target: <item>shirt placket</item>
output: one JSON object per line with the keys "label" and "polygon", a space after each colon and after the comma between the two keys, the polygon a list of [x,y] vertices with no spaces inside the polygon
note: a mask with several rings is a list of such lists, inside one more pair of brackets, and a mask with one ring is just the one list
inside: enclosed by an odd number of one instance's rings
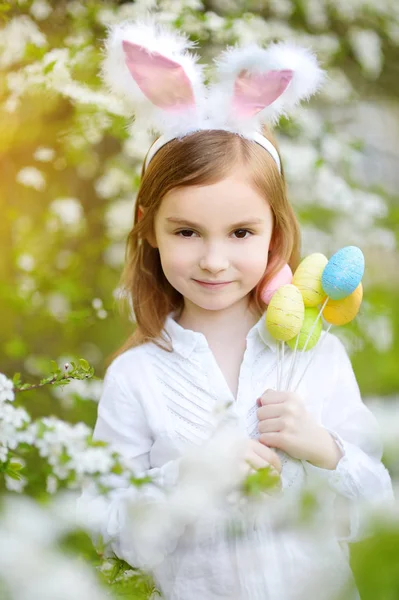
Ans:
{"label": "shirt placket", "polygon": [[251,378],[251,374],[250,355],[251,357],[252,340],[248,339],[240,369],[237,393],[237,399],[235,399],[221,370],[212,351],[208,346],[201,349],[203,353],[204,363],[208,379],[209,385],[213,394],[217,396],[219,405],[230,405],[234,413],[241,418],[246,414],[249,399],[248,397],[251,391],[248,384]]}

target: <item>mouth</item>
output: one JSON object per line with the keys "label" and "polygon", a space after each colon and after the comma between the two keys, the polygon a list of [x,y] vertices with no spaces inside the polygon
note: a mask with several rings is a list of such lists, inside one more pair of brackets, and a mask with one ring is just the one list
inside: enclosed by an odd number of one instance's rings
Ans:
{"label": "mouth", "polygon": [[194,281],[203,287],[210,289],[219,289],[226,286],[230,284],[232,282],[226,281],[228,282],[213,282],[197,280],[194,279]]}

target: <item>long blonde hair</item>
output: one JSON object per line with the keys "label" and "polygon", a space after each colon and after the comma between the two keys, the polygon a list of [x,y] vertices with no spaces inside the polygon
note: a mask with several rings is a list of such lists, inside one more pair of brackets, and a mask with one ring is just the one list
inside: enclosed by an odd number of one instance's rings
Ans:
{"label": "long blonde hair", "polygon": [[[119,355],[129,349],[150,341],[167,351],[173,351],[171,341],[165,337],[164,325],[166,317],[171,311],[181,311],[184,301],[183,297],[167,280],[162,269],[158,248],[153,248],[147,240],[154,235],[154,220],[163,198],[170,190],[185,186],[198,186],[216,183],[229,175],[235,166],[244,166],[254,186],[270,205],[274,217],[273,232],[271,242],[272,249],[264,276],[250,294],[250,306],[261,316],[266,307],[260,297],[261,289],[278,271],[287,262],[293,270],[299,262],[300,250],[300,237],[299,226],[292,207],[287,198],[284,171],[281,176],[274,161],[267,151],[258,144],[224,130],[198,131],[183,138],[170,141],[157,152],[144,173],[144,168],[136,202],[133,227],[127,237],[124,266],[119,285],[121,293],[121,307],[128,304],[129,313],[133,309],[136,326],[122,346],[107,359],[107,366]],[[265,126],[263,133],[277,148],[276,140]],[[139,204],[145,209],[143,217],[138,219]]]}

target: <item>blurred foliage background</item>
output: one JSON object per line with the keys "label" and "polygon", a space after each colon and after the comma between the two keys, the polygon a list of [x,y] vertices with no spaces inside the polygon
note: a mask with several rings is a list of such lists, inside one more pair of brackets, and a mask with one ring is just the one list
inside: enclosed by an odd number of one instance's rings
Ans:
{"label": "blurred foliage background", "polygon": [[[329,256],[344,245],[359,245],[366,256],[363,305],[356,322],[335,332],[347,345],[364,399],[384,410],[384,421],[392,439],[398,438],[398,418],[394,418],[399,388],[399,262],[398,258],[399,212],[398,191],[399,81],[399,3],[395,0],[143,0],[135,2],[113,2],[109,0],[18,0],[0,3],[0,369],[8,377],[19,371],[31,383],[49,372],[51,358],[60,364],[83,357],[93,365],[98,379],[71,382],[65,389],[46,386],[23,395],[32,417],[53,414],[71,423],[81,421],[94,426],[106,359],[126,339],[134,324],[118,312],[118,283],[123,263],[126,237],[131,225],[143,158],[153,138],[151,132],[128,129],[132,119],[116,99],[106,94],[98,75],[103,40],[107,25],[126,19],[144,16],[148,10],[157,13],[159,21],[188,33],[197,43],[202,62],[209,63],[226,45],[291,40],[312,47],[330,77],[321,93],[309,104],[297,109],[290,121],[282,119],[276,131],[286,171],[290,197],[303,227],[303,255],[319,251]],[[393,473],[399,473],[398,458],[387,450],[387,458]],[[388,564],[384,580],[388,588],[394,575]]]}
{"label": "blurred foliage background", "polygon": [[[116,305],[118,282],[124,255],[124,242],[131,222],[142,157],[152,138],[144,131],[135,139],[128,134],[129,117],[117,113],[103,95],[98,73],[102,41],[107,23],[143,15],[148,8],[159,13],[160,19],[189,33],[197,41],[204,61],[209,61],[224,45],[252,41],[263,43],[290,38],[312,45],[331,78],[324,93],[276,130],[286,164],[290,196],[303,226],[303,254],[318,250],[330,255],[342,245],[359,244],[366,256],[365,300],[358,321],[336,334],[344,336],[364,396],[395,396],[399,388],[398,348],[399,336],[397,235],[399,222],[397,148],[390,140],[399,126],[397,99],[399,29],[395,30],[393,15],[371,2],[199,2],[80,2],[59,0],[53,3],[24,1],[2,4],[1,59],[0,160],[1,244],[0,260],[1,370],[8,374],[19,371],[33,378],[46,371],[49,361],[81,356],[93,364],[99,377],[103,377],[105,359],[127,336],[133,324],[118,313]],[[35,411],[46,413],[53,411],[69,419],[83,418],[93,422],[96,406],[66,395],[58,404],[48,390],[35,394]],[[86,391],[89,396],[98,394],[98,386]]]}
{"label": "blurred foliage background", "polygon": [[[264,44],[287,38],[312,47],[330,76],[324,90],[310,105],[299,108],[290,121],[282,120],[277,131],[287,175],[290,197],[303,226],[303,254],[320,250],[329,256],[343,245],[359,244],[366,256],[365,297],[360,314],[353,324],[337,331],[349,348],[363,397],[395,399],[399,388],[398,234],[399,212],[397,186],[399,182],[397,140],[399,129],[398,92],[398,54],[399,36],[398,5],[393,2],[286,0],[260,1],[198,0],[122,2],[20,0],[1,4],[0,59],[0,211],[0,312],[1,318],[0,357],[1,371],[10,375],[18,370],[30,381],[47,372],[50,357],[60,363],[81,356],[93,365],[99,378],[104,374],[106,358],[122,343],[133,327],[128,317],[117,313],[118,283],[124,256],[125,237],[131,226],[142,158],[153,138],[147,131],[128,132],[130,117],[104,91],[98,75],[103,37],[108,24],[142,16],[149,10],[157,13],[160,21],[186,31],[197,43],[203,62],[209,62],[225,45],[255,41]],[[53,413],[73,422],[80,419],[94,424],[96,404],[101,388],[98,381],[73,384],[61,392],[47,388],[35,392],[31,408],[37,415]]]}

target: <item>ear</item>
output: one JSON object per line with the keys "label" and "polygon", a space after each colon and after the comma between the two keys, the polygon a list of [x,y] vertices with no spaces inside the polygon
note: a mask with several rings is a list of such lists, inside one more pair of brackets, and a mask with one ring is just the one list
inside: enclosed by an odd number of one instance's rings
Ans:
{"label": "ear", "polygon": [[[155,234],[151,233],[144,238],[149,243],[151,247],[155,248],[159,247],[157,245]],[[145,208],[140,205],[139,205],[137,209],[137,222],[140,222],[143,217],[146,210],[146,208]]]}
{"label": "ear", "polygon": [[179,63],[155,51],[151,52],[143,46],[124,40],[122,44],[125,55],[125,61],[130,73],[142,92],[155,106],[168,111],[177,111],[195,106],[194,92],[189,78],[184,69]]}
{"label": "ear", "polygon": [[233,96],[232,101],[232,113],[240,118],[249,118],[255,115],[271,104],[285,92],[293,77],[294,71],[287,69],[282,70],[271,70],[265,73],[250,73],[246,70],[242,70],[235,79]]}

